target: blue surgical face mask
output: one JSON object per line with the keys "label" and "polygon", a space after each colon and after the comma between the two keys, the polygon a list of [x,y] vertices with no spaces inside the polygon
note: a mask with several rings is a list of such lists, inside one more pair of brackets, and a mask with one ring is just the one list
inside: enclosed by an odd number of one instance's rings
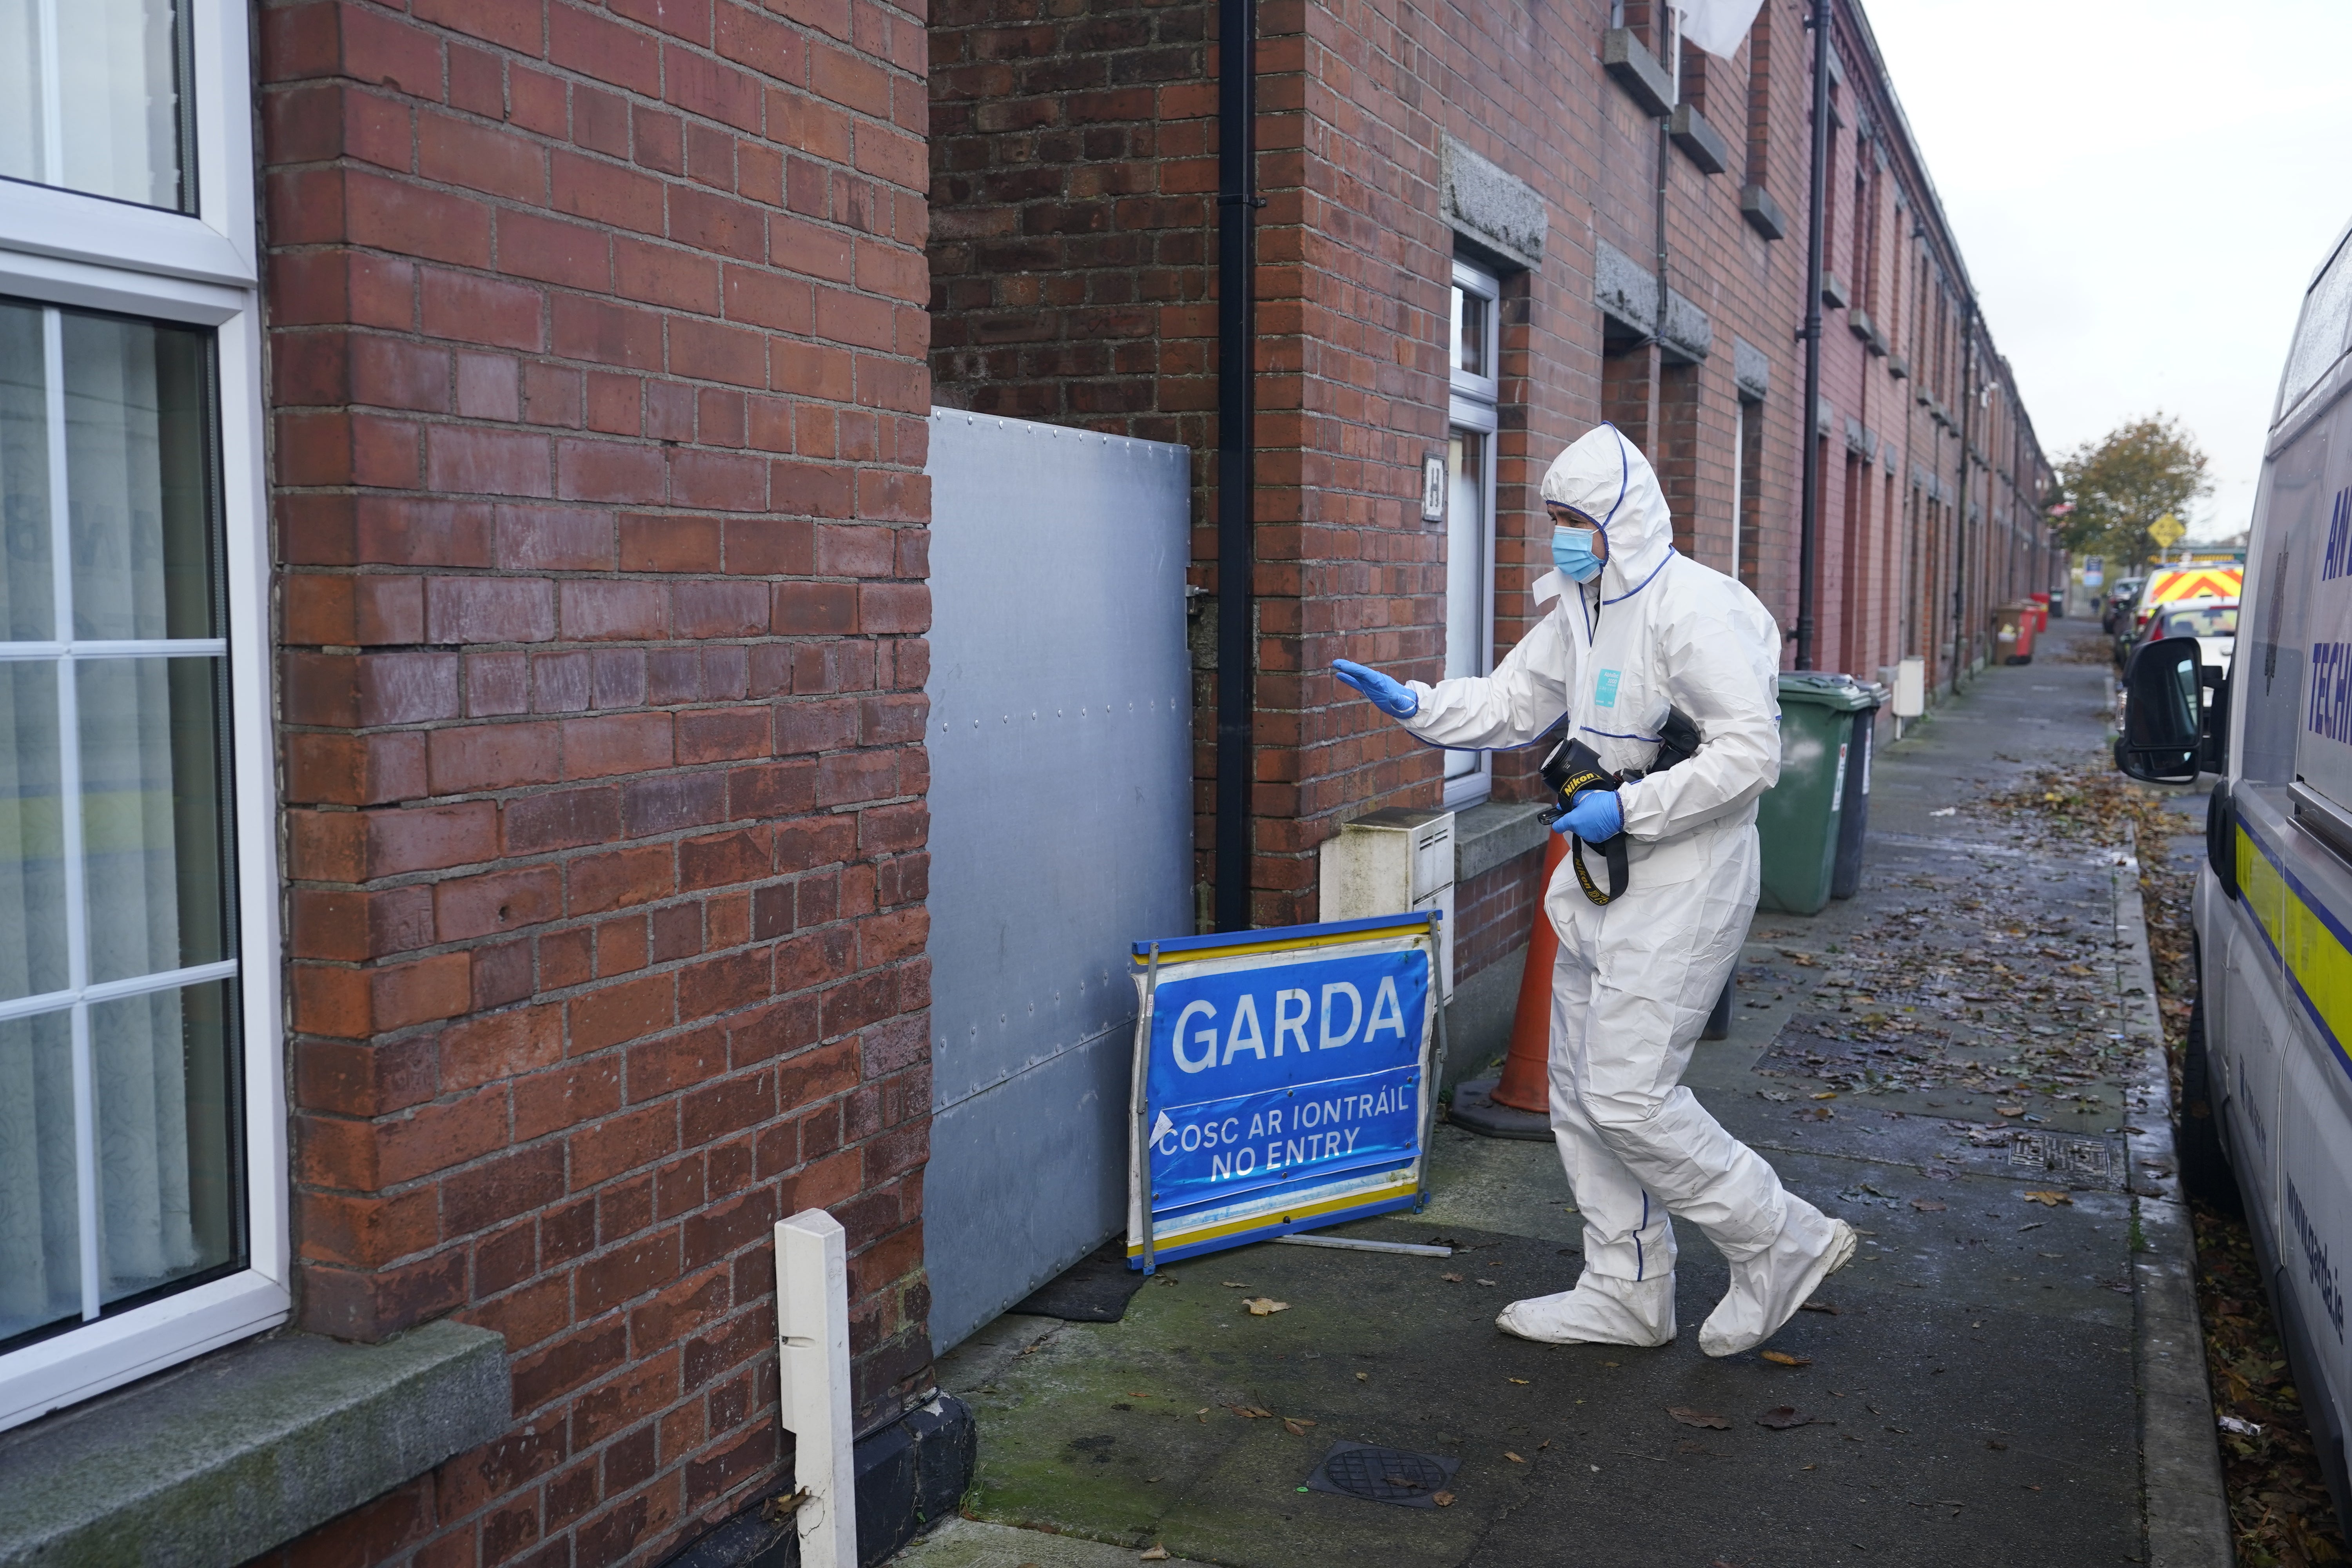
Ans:
{"label": "blue surgical face mask", "polygon": [[1589,583],[1600,574],[1603,563],[1592,551],[1596,530],[1584,527],[1555,526],[1551,551],[1556,566],[1563,575],[1579,584]]}

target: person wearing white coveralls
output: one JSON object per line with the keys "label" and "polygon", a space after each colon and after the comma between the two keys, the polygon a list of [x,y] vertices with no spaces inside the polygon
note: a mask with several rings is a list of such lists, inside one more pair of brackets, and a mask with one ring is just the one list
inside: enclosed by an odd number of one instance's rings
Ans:
{"label": "person wearing white coveralls", "polygon": [[[1583,1274],[1570,1291],[1513,1302],[1496,1320],[1505,1331],[1540,1342],[1664,1345],[1675,1337],[1673,1215],[1696,1225],[1729,1260],[1731,1289],[1700,1330],[1701,1349],[1717,1357],[1749,1350],[1775,1333],[1856,1247],[1853,1228],[1785,1190],[1769,1163],[1725,1131],[1680,1082],[1699,1032],[1735,964],[1759,891],[1756,801],[1779,775],[1778,627],[1744,585],[1674,551],[1669,512],[1651,466],[1612,426],[1580,437],[1549,468],[1540,493],[1555,522],[1556,571],[1536,583],[1535,600],[1551,608],[1489,677],[1404,684],[1343,659],[1336,671],[1423,741],[1450,748],[1520,746],[1541,736],[1563,715],[1610,771],[1632,777],[1653,762],[1670,706],[1696,722],[1701,744],[1687,762],[1615,793],[1584,792],[1558,825],[1594,845],[1624,832],[1631,885],[1606,906],[1591,902],[1564,861],[1544,896],[1560,942],[1554,980],[1549,1071],[1551,1125],[1584,1226]],[[1593,850],[1591,871],[1604,889],[1607,871]]]}

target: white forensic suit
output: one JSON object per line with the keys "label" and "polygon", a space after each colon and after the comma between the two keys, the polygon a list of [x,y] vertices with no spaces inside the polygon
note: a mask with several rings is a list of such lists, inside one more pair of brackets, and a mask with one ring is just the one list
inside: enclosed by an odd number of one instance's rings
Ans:
{"label": "white forensic suit", "polygon": [[[1784,1189],[1769,1164],[1722,1128],[1680,1082],[1701,1029],[1736,963],[1759,894],[1758,797],[1777,780],[1780,757],[1777,693],[1780,634],[1769,613],[1742,584],[1674,551],[1669,512],[1651,466],[1612,426],[1580,437],[1548,470],[1541,496],[1581,513],[1606,536],[1606,563],[1596,580],[1581,586],[1553,572],[1536,584],[1537,601],[1552,608],[1488,677],[1409,683],[1420,708],[1400,722],[1422,740],[1446,747],[1487,748],[1526,744],[1563,715],[1610,771],[1632,776],[1652,763],[1670,705],[1696,722],[1702,742],[1689,761],[1620,792],[1631,883],[1621,899],[1593,904],[1565,861],[1546,891],[1545,907],[1559,936],[1549,1045],[1549,1118],[1584,1226],[1584,1271],[1573,1291],[1513,1303],[1497,1321],[1505,1330],[1538,1341],[1664,1344],[1675,1336],[1671,1214],[1696,1225],[1731,1262],[1732,1289],[1701,1331],[1702,1350],[1717,1356],[1748,1349],[1774,1333],[1855,1247],[1853,1230]],[[1609,886],[1601,851],[1585,850],[1594,883]]]}

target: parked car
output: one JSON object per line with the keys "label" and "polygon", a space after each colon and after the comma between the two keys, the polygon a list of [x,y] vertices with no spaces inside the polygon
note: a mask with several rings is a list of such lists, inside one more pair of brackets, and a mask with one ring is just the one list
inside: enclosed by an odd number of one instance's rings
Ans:
{"label": "parked car", "polygon": [[2143,640],[2151,618],[2162,608],[2173,604],[2239,598],[2242,591],[2243,566],[2232,561],[2194,563],[2159,566],[2147,575],[2132,606],[2128,621],[2118,624],[2114,645],[2115,658],[2119,668],[2134,647]]}
{"label": "parked car", "polygon": [[2112,636],[2126,620],[2131,607],[2136,602],[2144,579],[2133,577],[2119,579],[2105,598],[2101,618],[2104,630]]}
{"label": "parked car", "polygon": [[2124,679],[2127,699],[2116,761],[2135,777],[2181,784],[2218,772],[2207,815],[2207,855],[2193,898],[2198,996],[2189,1022],[2177,1158],[2189,1194],[2242,1197],[2261,1268],[2339,1518],[2352,1517],[2345,1449],[2352,1405],[2352,1350],[2347,1343],[2345,1274],[2352,1266],[2352,355],[2347,353],[2352,277],[2352,231],[2346,232],[2309,288],[2274,408],[2249,543],[2242,606],[2259,640],[2243,666],[2208,657],[2206,632],[2151,637],[2134,651]]}
{"label": "parked car", "polygon": [[2239,604],[2237,600],[2210,599],[2168,605],[2153,616],[2142,631],[2137,646],[2170,637],[2195,637],[2203,664],[2226,677],[2230,669],[2239,616]]}

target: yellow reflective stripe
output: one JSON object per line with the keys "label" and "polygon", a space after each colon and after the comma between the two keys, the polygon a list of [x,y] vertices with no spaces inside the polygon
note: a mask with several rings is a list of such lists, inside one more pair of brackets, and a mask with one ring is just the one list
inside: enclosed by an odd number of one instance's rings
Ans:
{"label": "yellow reflective stripe", "polygon": [[[1371,940],[1382,940],[1398,933],[1427,929],[1428,916],[1415,915],[1402,918],[1393,926],[1370,928],[1341,933],[1257,942],[1244,942],[1207,949],[1189,949],[1180,952],[1161,954],[1160,961],[1163,966],[1207,960],[1334,946]],[[1149,954],[1131,955],[1134,968],[1139,971],[1148,967]]]}
{"label": "yellow reflective stripe", "polygon": [[2331,929],[2290,889],[2286,923],[2290,942],[2284,948],[2287,967],[2340,1055],[2344,1052],[2343,1041],[2352,1037],[2352,954]]}
{"label": "yellow reflective stripe", "polygon": [[2274,950],[2284,953],[2286,948],[2283,912],[2286,890],[2284,881],[2270,858],[2241,822],[2239,828],[2240,887],[2243,900],[2262,927]]}
{"label": "yellow reflective stripe", "polygon": [[[1418,1189],[1418,1173],[1407,1169],[1384,1186],[1358,1190],[1336,1198],[1286,1211],[1293,1222],[1343,1211]],[[1244,1232],[1265,1229],[1275,1220],[1272,1214],[1265,1213],[1195,1230],[1177,1228],[1181,1222],[1162,1221],[1154,1237],[1156,1249],[1181,1247]],[[1128,1257],[1139,1257],[1143,1249],[1139,1241],[1128,1243]]]}
{"label": "yellow reflective stripe", "polygon": [[2265,932],[2284,970],[2340,1059],[2352,1062],[2345,1042],[2352,1039],[2352,950],[2284,876],[2273,859],[2271,851],[2241,823],[2237,830],[2241,894]]}

